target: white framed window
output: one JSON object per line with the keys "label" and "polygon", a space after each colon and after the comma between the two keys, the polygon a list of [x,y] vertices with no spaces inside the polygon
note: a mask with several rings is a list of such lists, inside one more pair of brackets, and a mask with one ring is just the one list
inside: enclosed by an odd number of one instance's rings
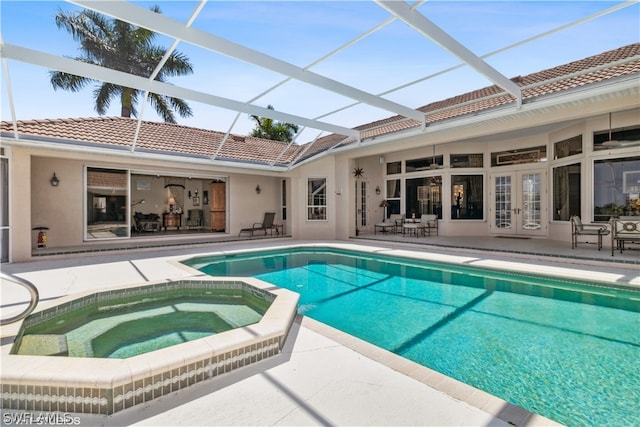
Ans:
{"label": "white framed window", "polygon": [[610,157],[594,160],[593,191],[593,218],[595,222],[605,222],[621,216],[635,216],[640,215],[640,156],[617,157]]}
{"label": "white framed window", "polygon": [[451,220],[457,220],[484,219],[484,176],[480,174],[470,174],[466,175],[451,175],[451,188],[450,192],[451,202]]}
{"label": "white framed window", "polygon": [[327,191],[326,186],[327,182],[327,178],[307,178],[307,221],[327,221]]}

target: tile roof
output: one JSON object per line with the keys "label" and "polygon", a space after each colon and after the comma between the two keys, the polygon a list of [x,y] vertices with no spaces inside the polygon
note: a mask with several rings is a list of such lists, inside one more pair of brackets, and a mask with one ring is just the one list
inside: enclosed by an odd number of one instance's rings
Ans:
{"label": "tile roof", "polygon": [[[80,143],[115,146],[133,149],[137,120],[123,117],[101,117],[97,118],[22,120],[17,122],[19,135],[43,137]],[[215,156],[224,138],[225,133],[173,124],[142,121],[138,137],[135,146],[135,150],[151,151],[205,157]],[[247,162],[271,163],[277,161],[281,163],[290,163],[302,148],[294,144],[287,150],[287,143],[231,134],[216,157],[222,160],[238,160]],[[0,131],[13,133],[12,122],[2,121]]]}
{"label": "tile roof", "polygon": [[[527,75],[511,78],[522,89],[523,103],[540,96],[571,89],[626,75],[640,72],[640,42],[590,57],[552,68]],[[431,103],[418,108],[427,115],[427,123],[432,123],[465,115],[516,102],[516,98],[494,85]],[[362,139],[383,135],[420,126],[421,124],[414,120],[409,120],[401,116],[395,116],[357,127],[362,133]]]}
{"label": "tile roof", "polygon": [[[346,145],[357,142],[341,135],[331,134],[303,145],[294,145],[247,136],[231,135],[220,149],[225,133],[172,124],[142,121],[135,149],[140,150],[192,156],[211,157],[217,154],[216,159],[265,164],[289,164],[306,159],[337,146]],[[640,72],[640,42],[580,60],[524,76],[519,76],[512,79],[522,90],[523,103],[531,102],[534,98],[581,87],[610,79]],[[134,138],[137,120],[117,117],[95,118],[30,120],[17,122],[19,134],[63,141],[134,148]],[[427,124],[450,119],[517,102],[514,96],[494,85],[422,106],[418,109],[427,115]],[[398,115],[356,127],[361,133],[361,139],[385,135],[421,126],[419,122]],[[0,129],[4,134],[13,134],[12,122],[2,121]]]}

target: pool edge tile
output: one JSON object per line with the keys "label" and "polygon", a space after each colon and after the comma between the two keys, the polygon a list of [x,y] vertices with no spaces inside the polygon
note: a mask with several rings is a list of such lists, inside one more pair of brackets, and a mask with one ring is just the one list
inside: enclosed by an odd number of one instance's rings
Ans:
{"label": "pool edge tile", "polygon": [[505,422],[520,426],[525,425],[529,427],[545,425],[556,426],[562,425],[543,416],[529,411],[483,391],[433,370],[415,363],[395,354],[308,317],[304,316],[300,325],[333,340],[358,353],[388,367],[452,398],[466,403],[487,413]]}

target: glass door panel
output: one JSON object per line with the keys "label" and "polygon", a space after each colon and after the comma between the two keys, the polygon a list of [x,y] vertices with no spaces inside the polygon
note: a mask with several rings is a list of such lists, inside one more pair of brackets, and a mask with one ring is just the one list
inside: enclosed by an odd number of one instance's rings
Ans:
{"label": "glass door panel", "polygon": [[513,201],[512,180],[512,175],[495,176],[494,193],[494,199],[493,203],[494,209],[494,214],[492,218],[493,223],[491,228],[495,231],[507,231],[512,232],[514,229],[512,222],[512,205]]}
{"label": "glass door panel", "polygon": [[523,171],[491,176],[492,187],[491,204],[491,221],[490,228],[492,233],[501,234],[534,235],[546,235],[546,222],[545,174],[539,171]]}
{"label": "glass door panel", "polygon": [[129,237],[129,172],[125,170],[86,167],[85,191],[86,209],[85,240],[121,238]]}
{"label": "glass door panel", "polygon": [[521,197],[522,201],[521,206],[520,224],[518,225],[524,230],[538,230],[542,228],[541,207],[541,174],[537,173],[531,173],[529,174],[521,174],[520,178],[521,188]]}

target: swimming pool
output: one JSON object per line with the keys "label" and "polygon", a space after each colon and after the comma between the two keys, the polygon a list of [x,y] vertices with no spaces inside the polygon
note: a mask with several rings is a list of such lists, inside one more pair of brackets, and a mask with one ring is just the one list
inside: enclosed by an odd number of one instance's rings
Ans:
{"label": "swimming pool", "polygon": [[244,289],[221,289],[191,288],[184,286],[173,290],[156,290],[151,288],[147,292],[132,296],[126,295],[109,299],[96,297],[93,301],[85,305],[79,305],[74,309],[67,312],[63,310],[56,311],[48,320],[26,327],[14,344],[11,353],[25,355],[52,355],[73,357],[126,358],[180,344],[259,322],[272,301],[256,297],[253,293]]}
{"label": "swimming pool", "polygon": [[300,293],[299,312],[534,412],[568,425],[638,425],[640,400],[640,291],[613,287],[447,264],[439,264],[361,252],[312,248],[291,249],[194,259],[185,263],[208,274],[216,276],[251,276]]}

